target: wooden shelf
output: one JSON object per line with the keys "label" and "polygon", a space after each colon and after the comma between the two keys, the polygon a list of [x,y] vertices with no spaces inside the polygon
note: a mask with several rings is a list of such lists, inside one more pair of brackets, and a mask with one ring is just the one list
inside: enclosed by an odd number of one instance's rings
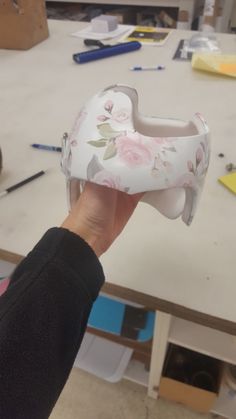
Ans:
{"label": "wooden shelf", "polygon": [[182,29],[190,29],[194,14],[195,8],[195,0],[114,0],[111,4],[111,0],[82,0],[84,1],[76,0],[50,0],[50,2],[56,1],[62,3],[76,3],[108,5],[116,6],[114,5],[127,6],[140,6],[144,8],[151,7],[175,8],[178,9],[178,13],[182,11],[188,15],[187,21],[181,22],[183,21],[177,22],[177,28]]}
{"label": "wooden shelf", "polygon": [[173,317],[172,319],[169,337],[168,341],[170,342],[187,348],[216,358],[232,364],[236,364],[236,337],[222,332],[181,319]]}
{"label": "wooden shelf", "polygon": [[[137,6],[139,5],[145,7],[152,6],[156,7],[160,6],[165,7],[182,7],[183,4],[185,4],[186,9],[184,10],[188,10],[189,6],[193,4],[195,0],[114,0],[111,5],[130,5]],[[78,0],[51,0],[49,1],[54,1],[66,3],[68,2],[71,3],[85,3],[106,4],[111,4],[111,0],[82,0],[84,1]]]}

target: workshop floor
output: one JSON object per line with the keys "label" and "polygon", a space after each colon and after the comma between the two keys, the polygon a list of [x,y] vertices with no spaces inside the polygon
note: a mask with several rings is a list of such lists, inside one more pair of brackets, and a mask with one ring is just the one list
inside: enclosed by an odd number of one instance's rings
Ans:
{"label": "workshop floor", "polygon": [[117,384],[110,384],[78,369],[74,368],[57,404],[49,419],[210,419],[211,415],[204,415],[195,413],[176,404],[167,402],[163,400],[153,400],[147,397],[145,388],[129,381],[123,380]]}

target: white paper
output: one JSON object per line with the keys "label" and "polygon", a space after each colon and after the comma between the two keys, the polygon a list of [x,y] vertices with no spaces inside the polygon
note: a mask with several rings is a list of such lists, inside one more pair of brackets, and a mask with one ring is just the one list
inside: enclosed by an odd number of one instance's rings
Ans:
{"label": "white paper", "polygon": [[75,32],[71,34],[73,36],[85,39],[103,40],[107,39],[111,39],[119,37],[129,31],[133,28],[135,28],[131,25],[118,25],[118,26],[116,30],[104,33],[96,32],[92,31],[92,26],[90,25],[85,28],[85,29]]}
{"label": "white paper", "polygon": [[214,15],[215,1],[216,0],[205,0],[203,15],[206,16],[212,16]]}

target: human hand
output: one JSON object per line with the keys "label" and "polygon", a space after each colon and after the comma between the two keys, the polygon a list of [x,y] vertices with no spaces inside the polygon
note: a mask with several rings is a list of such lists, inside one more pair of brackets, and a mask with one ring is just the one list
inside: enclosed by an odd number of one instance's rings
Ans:
{"label": "human hand", "polygon": [[87,182],[82,193],[66,219],[61,226],[77,234],[85,240],[93,249],[98,257],[107,250],[116,238],[121,232],[125,226],[137,205],[143,194],[141,193],[132,195],[102,186]]}

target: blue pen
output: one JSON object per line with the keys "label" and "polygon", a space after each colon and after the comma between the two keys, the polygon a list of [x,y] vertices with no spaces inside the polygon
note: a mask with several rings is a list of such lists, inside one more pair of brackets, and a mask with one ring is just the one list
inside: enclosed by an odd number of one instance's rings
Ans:
{"label": "blue pen", "polygon": [[151,67],[145,66],[135,66],[130,68],[131,71],[149,71],[154,70],[152,71],[164,70],[165,68],[165,66],[161,65],[157,65],[159,66],[149,66]]}
{"label": "blue pen", "polygon": [[140,42],[135,41],[131,41],[131,42],[122,43],[108,47],[103,48],[99,48],[92,50],[79,53],[75,54],[73,54],[73,58],[76,63],[80,64],[108,57],[113,56],[120,54],[126,53],[140,49],[142,45]]}
{"label": "blue pen", "polygon": [[60,147],[48,145],[33,143],[35,144],[31,144],[32,147],[35,148],[43,150],[50,151],[61,152],[62,150],[62,148]]}

